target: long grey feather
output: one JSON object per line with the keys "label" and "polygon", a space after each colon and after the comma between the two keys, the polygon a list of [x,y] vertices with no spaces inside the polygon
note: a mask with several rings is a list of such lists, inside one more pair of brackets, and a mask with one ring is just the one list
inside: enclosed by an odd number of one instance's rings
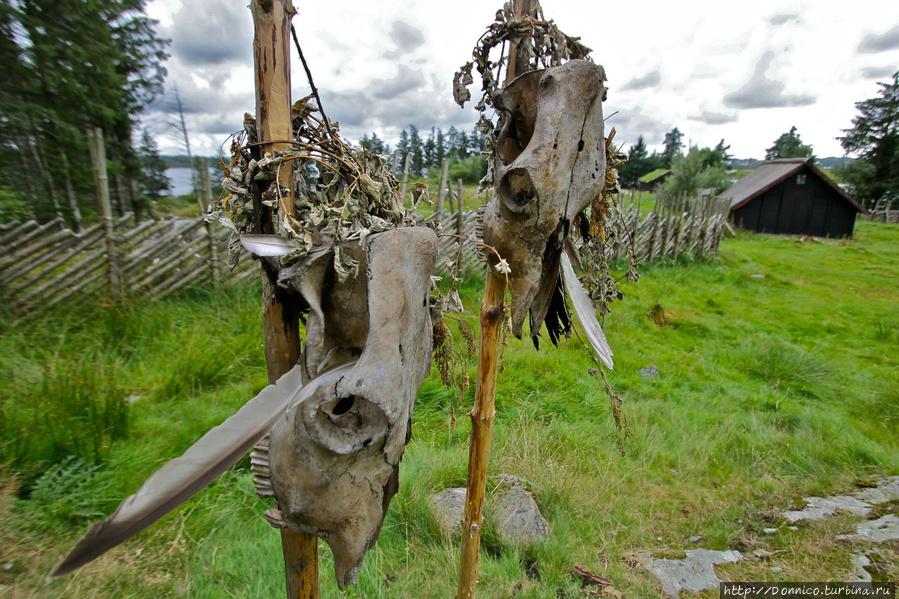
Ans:
{"label": "long grey feather", "polygon": [[561,261],[563,281],[571,301],[573,310],[582,326],[591,345],[602,362],[611,369],[613,368],[612,352],[601,326],[596,318],[596,311],[591,299],[577,277],[567,253],[563,252]]}
{"label": "long grey feather", "polygon": [[287,254],[294,249],[293,243],[288,239],[276,235],[256,234],[246,234],[240,236],[240,241],[246,250],[259,257],[282,256]]}
{"label": "long grey feather", "polygon": [[94,525],[52,572],[50,576],[62,576],[87,563],[144,529],[171,511],[198,492],[234,464],[269,432],[280,417],[291,407],[321,387],[334,384],[354,365],[354,361],[327,372],[303,385],[301,365],[297,365],[263,390],[226,421],[210,430],[181,456],[168,462],[147,479],[138,491],[124,500],[109,518]]}

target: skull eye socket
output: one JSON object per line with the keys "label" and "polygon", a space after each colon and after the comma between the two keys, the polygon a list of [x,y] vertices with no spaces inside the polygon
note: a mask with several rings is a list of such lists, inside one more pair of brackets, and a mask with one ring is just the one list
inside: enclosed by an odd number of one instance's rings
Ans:
{"label": "skull eye socket", "polygon": [[509,210],[515,213],[523,213],[538,197],[537,191],[527,170],[522,168],[514,168],[507,173],[502,179],[499,192],[505,206]]}
{"label": "skull eye socket", "polygon": [[528,145],[534,133],[536,122],[536,99],[537,89],[544,71],[531,71],[515,80],[497,97],[496,106],[500,113],[500,132],[497,145],[497,156],[503,166],[508,166],[519,156]]}

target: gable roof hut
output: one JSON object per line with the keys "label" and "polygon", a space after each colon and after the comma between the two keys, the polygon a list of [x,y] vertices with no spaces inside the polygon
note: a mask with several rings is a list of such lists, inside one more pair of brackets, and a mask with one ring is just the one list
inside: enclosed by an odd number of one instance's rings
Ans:
{"label": "gable roof hut", "polygon": [[810,163],[810,158],[791,158],[765,161],[750,174],[719,195],[718,199],[730,201],[731,221],[745,229],[760,232],[782,234],[803,234],[822,237],[852,237],[857,214],[866,212],[862,206],[821,171]]}

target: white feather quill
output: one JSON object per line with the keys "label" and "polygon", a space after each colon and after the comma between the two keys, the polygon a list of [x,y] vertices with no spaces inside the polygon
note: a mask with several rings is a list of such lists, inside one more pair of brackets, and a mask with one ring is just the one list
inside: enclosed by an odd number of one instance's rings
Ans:
{"label": "white feather quill", "polygon": [[561,258],[562,274],[563,282],[571,302],[573,310],[582,326],[591,345],[602,362],[611,369],[613,368],[612,352],[604,333],[596,317],[596,311],[591,299],[577,277],[568,254],[563,252]]}
{"label": "white feather quill", "polygon": [[288,239],[276,235],[254,234],[240,235],[240,241],[246,250],[255,255],[260,257],[279,256],[285,255],[294,249],[293,243]]}
{"label": "white feather quill", "polygon": [[353,361],[325,373],[306,384],[302,385],[302,369],[299,364],[263,390],[226,421],[210,430],[181,456],[168,462],[147,479],[138,491],[124,500],[109,518],[94,525],[52,572],[50,576],[62,576],[87,563],[149,526],[198,492],[235,463],[268,433],[280,417],[292,406],[308,397],[318,388],[334,384],[356,363]]}

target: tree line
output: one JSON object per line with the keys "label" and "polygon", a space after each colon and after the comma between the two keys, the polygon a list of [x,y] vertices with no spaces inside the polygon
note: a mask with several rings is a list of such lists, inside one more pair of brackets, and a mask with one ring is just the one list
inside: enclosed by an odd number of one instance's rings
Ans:
{"label": "tree line", "polygon": [[462,178],[467,183],[477,183],[486,173],[486,160],[482,154],[486,149],[486,141],[482,134],[475,129],[469,132],[458,130],[452,125],[445,134],[439,127],[431,127],[427,138],[423,137],[419,129],[410,123],[408,130],[402,129],[395,151],[374,133],[370,137],[366,134],[359,141],[360,145],[368,151],[376,154],[396,155],[395,163],[390,163],[396,177],[401,177],[407,156],[410,163],[409,173],[411,177],[437,177],[445,157],[450,159],[450,179]]}
{"label": "tree line", "polygon": [[151,136],[138,130],[138,118],[146,106],[162,91],[168,42],[155,33],[156,22],[145,15],[146,0],[0,0],[0,193],[0,220],[31,218],[46,220],[58,216],[77,229],[96,212],[96,194],[85,131],[98,126],[104,133],[112,199],[119,214],[131,209],[139,215],[149,203],[147,197],[159,192],[157,150]]}

